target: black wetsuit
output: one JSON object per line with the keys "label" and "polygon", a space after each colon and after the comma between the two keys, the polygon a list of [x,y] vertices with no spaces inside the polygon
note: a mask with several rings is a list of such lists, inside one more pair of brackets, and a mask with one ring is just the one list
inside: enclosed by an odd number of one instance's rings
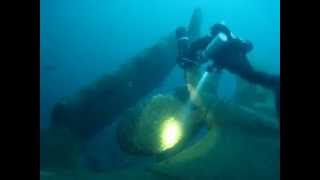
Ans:
{"label": "black wetsuit", "polygon": [[[275,95],[276,101],[276,107],[279,116],[280,114],[280,75],[274,75],[263,72],[257,71],[252,67],[247,58],[247,54],[246,43],[237,38],[232,38],[229,33],[222,32],[226,34],[228,41],[223,44],[216,52],[209,57],[213,64],[213,68],[216,68],[218,70],[225,69],[232,73],[237,75],[251,83],[257,84],[269,89],[273,91]],[[204,50],[210,43],[215,37],[213,36],[206,36],[191,43],[187,52],[184,50],[184,55],[187,59],[191,59],[198,62],[198,52]]]}
{"label": "black wetsuit", "polygon": [[246,50],[242,48],[246,45],[240,39],[232,39],[222,46],[220,50],[209,59],[214,59],[214,65],[219,69],[225,69],[232,73],[237,75],[251,83],[260,85],[265,88],[269,89],[273,91],[275,96],[275,102],[278,115],[280,115],[280,75],[269,74],[265,72],[259,71],[253,68],[249,62],[248,57],[247,59]]}

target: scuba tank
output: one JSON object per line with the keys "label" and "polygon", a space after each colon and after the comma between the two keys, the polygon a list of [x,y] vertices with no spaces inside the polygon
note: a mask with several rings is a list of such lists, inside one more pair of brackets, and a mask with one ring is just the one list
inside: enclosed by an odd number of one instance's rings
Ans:
{"label": "scuba tank", "polygon": [[[223,33],[218,33],[214,38],[208,45],[206,49],[201,53],[201,59],[207,59],[205,60],[212,59],[213,56],[214,58],[214,54],[216,54],[220,49],[227,41],[228,40],[227,36]],[[213,70],[217,68],[214,62],[213,62],[207,66],[206,71],[209,72],[213,72]]]}

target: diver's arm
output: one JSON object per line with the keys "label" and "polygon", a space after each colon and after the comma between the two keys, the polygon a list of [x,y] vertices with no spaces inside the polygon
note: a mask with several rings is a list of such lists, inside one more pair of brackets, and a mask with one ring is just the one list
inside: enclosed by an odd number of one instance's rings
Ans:
{"label": "diver's arm", "polygon": [[265,88],[272,90],[276,90],[279,86],[280,82],[280,78],[279,75],[275,75],[266,73],[261,71],[251,70],[253,71],[248,72],[244,72],[240,74],[241,77],[245,79],[251,83],[260,85]]}
{"label": "diver's arm", "polygon": [[278,75],[273,75],[265,74],[265,76],[270,76],[268,77],[268,81],[267,83],[269,88],[273,91],[275,98],[275,102],[276,110],[279,117],[280,115],[280,76]]}
{"label": "diver's arm", "polygon": [[252,83],[260,85],[265,88],[269,89],[270,90],[274,93],[276,109],[279,117],[280,113],[280,76],[278,75],[274,75],[259,71],[252,70],[251,72],[242,74],[242,77]]}
{"label": "diver's arm", "polygon": [[222,61],[225,63],[232,63],[230,64],[223,64],[228,66],[222,66],[224,67],[232,73],[236,74],[242,78],[253,84],[256,84],[261,86],[272,91],[274,93],[276,101],[276,106],[278,114],[279,116],[280,112],[280,75],[270,74],[266,72],[256,70],[249,62],[246,56],[244,55],[240,57],[242,58],[237,58],[232,61]]}
{"label": "diver's arm", "polygon": [[278,75],[273,75],[262,72],[255,72],[260,75],[257,76],[263,76],[264,81],[260,81],[259,84],[267,88],[268,88],[273,91],[275,98],[275,104],[278,116],[280,116],[280,76]]}

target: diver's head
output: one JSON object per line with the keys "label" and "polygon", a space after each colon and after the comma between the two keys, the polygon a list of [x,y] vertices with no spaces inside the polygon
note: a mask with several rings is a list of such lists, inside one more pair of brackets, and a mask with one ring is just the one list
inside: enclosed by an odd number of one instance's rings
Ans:
{"label": "diver's head", "polygon": [[177,28],[176,31],[176,38],[179,39],[183,37],[187,36],[187,29],[185,27],[181,26]]}
{"label": "diver's head", "polygon": [[220,23],[218,23],[214,24],[210,29],[210,32],[211,36],[215,36],[221,32],[226,34],[224,35],[227,35],[227,37],[230,37],[231,32],[230,31],[224,24]]}

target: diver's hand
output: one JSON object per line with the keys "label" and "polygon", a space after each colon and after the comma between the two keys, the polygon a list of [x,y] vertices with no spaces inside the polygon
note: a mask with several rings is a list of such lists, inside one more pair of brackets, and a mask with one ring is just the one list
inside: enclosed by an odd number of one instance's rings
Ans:
{"label": "diver's hand", "polygon": [[222,68],[214,64],[210,64],[212,65],[207,66],[206,71],[210,73],[219,74],[221,73],[222,69]]}
{"label": "diver's hand", "polygon": [[206,69],[207,72],[211,73],[215,71],[217,71],[217,67],[214,63],[209,65],[208,65]]}
{"label": "diver's hand", "polygon": [[193,67],[198,65],[198,63],[194,61],[187,58],[180,58],[178,62],[179,66],[183,69],[185,69]]}
{"label": "diver's hand", "polygon": [[200,54],[199,52],[198,59],[199,64],[203,64],[208,62],[209,60],[209,59],[204,52],[201,52]]}
{"label": "diver's hand", "polygon": [[208,65],[210,66],[207,66],[206,71],[210,73],[212,72],[214,67],[212,65]]}

